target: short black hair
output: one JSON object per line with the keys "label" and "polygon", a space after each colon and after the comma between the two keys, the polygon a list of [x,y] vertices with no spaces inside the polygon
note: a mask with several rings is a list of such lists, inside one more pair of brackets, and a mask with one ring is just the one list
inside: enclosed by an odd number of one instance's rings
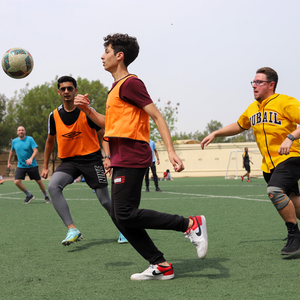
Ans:
{"label": "short black hair", "polygon": [[105,48],[111,45],[115,55],[119,52],[123,52],[124,54],[124,63],[126,67],[135,60],[139,53],[139,45],[137,41],[136,37],[132,37],[127,34],[123,34],[118,33],[111,35],[107,35],[107,36],[103,38],[105,42],[104,41],[104,46]]}
{"label": "short black hair", "polygon": [[75,79],[73,77],[69,76],[63,76],[59,78],[57,82],[59,83],[57,85],[59,90],[60,86],[60,84],[64,82],[72,82],[75,88],[77,88],[77,83]]}
{"label": "short black hair", "polygon": [[277,86],[278,80],[278,75],[276,71],[269,67],[262,67],[256,71],[256,74],[261,73],[266,75],[268,81],[274,82],[275,83],[273,92],[274,91],[275,92]]}

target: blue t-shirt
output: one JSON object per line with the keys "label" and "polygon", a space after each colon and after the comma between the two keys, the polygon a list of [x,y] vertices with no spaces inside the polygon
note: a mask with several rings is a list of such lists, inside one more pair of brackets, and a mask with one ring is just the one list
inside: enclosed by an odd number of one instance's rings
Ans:
{"label": "blue t-shirt", "polygon": [[32,164],[31,165],[27,165],[25,161],[31,157],[33,152],[33,149],[39,147],[31,136],[25,136],[24,140],[20,140],[19,137],[13,139],[11,149],[15,151],[17,155],[18,161],[17,167],[22,168],[29,168],[38,166],[38,165],[35,158],[32,160]]}
{"label": "blue t-shirt", "polygon": [[155,142],[150,139],[149,141],[149,145],[152,151],[152,162],[155,162],[156,161],[155,156],[155,152],[154,151],[156,148]]}

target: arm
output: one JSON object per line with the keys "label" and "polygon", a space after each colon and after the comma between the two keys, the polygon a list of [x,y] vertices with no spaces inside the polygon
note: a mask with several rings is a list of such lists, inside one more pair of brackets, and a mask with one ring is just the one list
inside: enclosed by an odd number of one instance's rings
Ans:
{"label": "arm", "polygon": [[[292,146],[293,141],[288,138],[286,138],[280,146],[278,152],[281,155],[285,155],[289,154],[291,146]],[[296,139],[300,139],[300,125],[296,130],[291,133],[294,137]]]}
{"label": "arm", "polygon": [[11,149],[9,153],[8,162],[7,167],[11,170],[12,169],[11,160],[12,157],[14,153],[15,152]]}
{"label": "arm", "polygon": [[28,166],[31,165],[33,160],[36,156],[38,152],[38,148],[34,148],[33,151],[33,152],[30,158],[25,161],[25,162]]}
{"label": "arm", "polygon": [[157,165],[161,164],[160,163],[159,156],[158,157],[158,152],[155,148],[154,151],[157,161]]}
{"label": "arm", "polygon": [[49,162],[50,156],[53,150],[55,141],[55,135],[49,135],[48,133],[48,135],[45,146],[44,155],[44,163],[42,172],[41,176],[46,179],[47,179],[49,170],[48,169]]}
{"label": "arm", "polygon": [[75,97],[74,104],[88,116],[94,123],[103,128],[105,128],[105,116],[97,112],[89,107],[90,100],[88,98],[88,94],[82,95],[80,94]]}
{"label": "arm", "polygon": [[215,137],[226,136],[230,136],[238,134],[244,131],[238,124],[239,123],[235,122],[221,129],[215,131],[210,134],[204,138],[201,142],[201,148],[204,149],[204,146],[208,146],[215,138]]}
{"label": "arm", "polygon": [[112,171],[110,167],[110,158],[106,156],[110,156],[110,154],[109,143],[103,140],[103,137],[105,132],[103,128],[102,128],[98,131],[98,135],[100,139],[100,141],[102,145],[105,155],[105,159],[103,163],[105,170],[107,170],[111,176],[111,171]]}
{"label": "arm", "polygon": [[146,113],[152,118],[156,125],[159,131],[165,145],[166,146],[170,161],[173,166],[175,171],[178,172],[184,170],[184,166],[181,160],[177,155],[175,152],[170,133],[167,125],[164,119],[159,111],[153,103],[149,104],[144,107],[143,108]]}

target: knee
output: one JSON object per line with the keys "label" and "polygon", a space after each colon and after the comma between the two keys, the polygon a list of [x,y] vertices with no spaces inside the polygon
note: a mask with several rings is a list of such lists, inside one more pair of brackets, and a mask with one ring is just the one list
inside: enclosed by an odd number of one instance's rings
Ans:
{"label": "knee", "polygon": [[51,194],[54,194],[59,191],[61,192],[62,191],[60,187],[58,186],[60,185],[54,184],[52,183],[51,180],[50,181],[47,188],[51,196]]}
{"label": "knee", "polygon": [[272,186],[270,186],[267,188],[267,192],[270,199],[275,207],[278,211],[282,209],[287,206],[290,200],[289,198],[284,192],[281,188],[276,187]]}
{"label": "knee", "polygon": [[14,180],[14,183],[17,187],[21,182],[21,180],[17,179],[19,180]]}

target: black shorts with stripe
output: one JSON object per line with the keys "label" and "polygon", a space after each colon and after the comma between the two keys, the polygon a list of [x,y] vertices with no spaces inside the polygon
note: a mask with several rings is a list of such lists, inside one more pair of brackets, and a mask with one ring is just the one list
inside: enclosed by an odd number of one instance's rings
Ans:
{"label": "black shorts with stripe", "polygon": [[82,163],[71,161],[63,161],[54,172],[62,172],[70,175],[75,179],[82,175],[84,176],[85,180],[89,187],[93,189],[102,188],[106,187],[108,184],[103,164],[101,160],[92,162],[86,162]]}

